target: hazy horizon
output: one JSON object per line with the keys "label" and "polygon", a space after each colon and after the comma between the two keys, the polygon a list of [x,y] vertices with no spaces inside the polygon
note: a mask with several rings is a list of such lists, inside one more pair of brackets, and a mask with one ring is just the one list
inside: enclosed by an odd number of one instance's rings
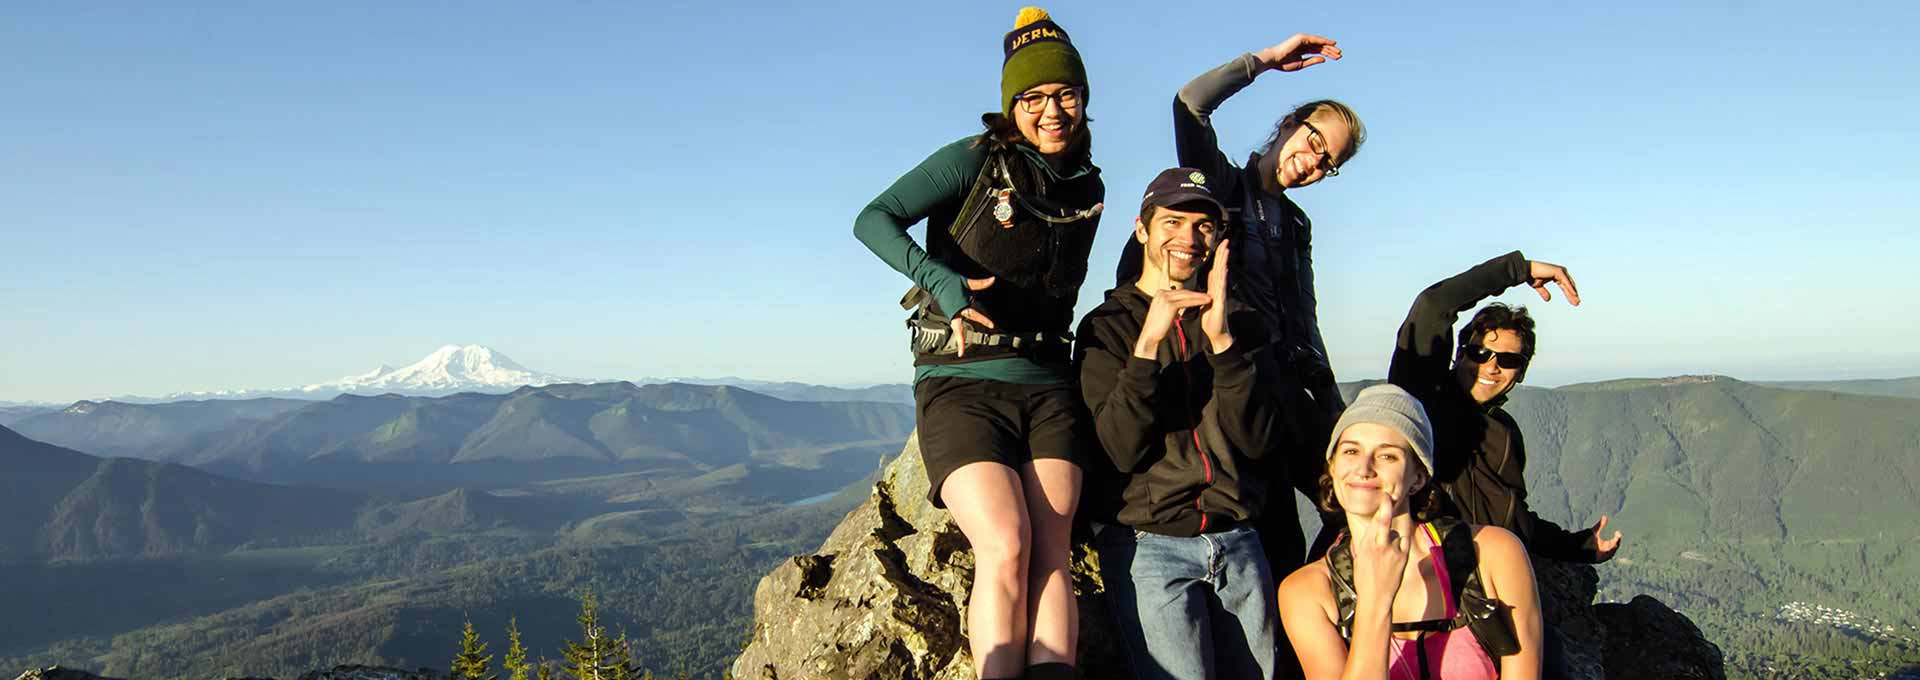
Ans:
{"label": "hazy horizon", "polygon": [[[249,384],[211,389],[180,389],[149,393],[125,391],[56,398],[20,397],[0,393],[0,404],[23,405],[63,405],[83,400],[141,399],[192,400],[230,398],[222,392],[271,392],[296,390],[302,387],[324,383],[364,371],[348,371],[326,378],[291,385]],[[1683,371],[1664,373],[1630,373],[1528,381],[1525,386],[1551,389],[1570,385],[1618,380],[1657,379],[1702,375],[1717,375],[1755,383],[1897,380],[1920,377],[1920,373],[1885,375],[1866,373],[1847,374],[1819,373],[1810,368],[1807,377],[1793,377],[1789,375],[1735,374],[1710,371]],[[791,382],[836,388],[853,389],[910,383],[910,376],[903,376],[901,380],[874,382],[850,381],[812,381],[771,378],[749,375],[660,375],[626,376],[563,376],[582,383],[618,382],[689,381]],[[521,361],[510,352],[497,347],[481,345],[507,356],[532,371],[559,375],[540,366]],[[1340,382],[1360,382],[1386,379],[1383,370],[1379,375],[1339,376]],[[383,363],[388,367],[404,366],[413,360]],[[307,398],[326,399],[334,395],[330,392],[323,392]],[[274,394],[269,396],[303,398],[293,395]]]}

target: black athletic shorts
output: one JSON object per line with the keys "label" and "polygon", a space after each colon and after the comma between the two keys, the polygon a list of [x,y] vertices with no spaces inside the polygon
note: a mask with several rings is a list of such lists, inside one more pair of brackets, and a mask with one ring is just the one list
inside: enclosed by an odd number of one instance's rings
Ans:
{"label": "black athletic shorts", "polygon": [[939,492],[947,476],[969,463],[991,461],[1016,469],[1034,459],[1063,459],[1077,464],[1097,445],[1090,420],[1074,383],[1035,385],[956,377],[927,377],[915,385],[917,427],[921,454],[929,481],[929,500],[936,508],[945,508]]}

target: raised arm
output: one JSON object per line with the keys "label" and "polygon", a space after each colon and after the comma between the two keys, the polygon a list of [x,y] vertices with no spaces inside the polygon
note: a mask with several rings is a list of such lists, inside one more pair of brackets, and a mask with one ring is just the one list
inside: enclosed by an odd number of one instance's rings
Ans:
{"label": "raised arm", "polygon": [[[857,239],[883,261],[932,295],[944,313],[952,315],[967,307],[967,285],[964,277],[929,254],[906,233],[912,225],[924,219],[943,202],[963,200],[984,163],[984,152],[971,148],[970,137],[943,147],[901,177],[863,209],[855,219],[853,231]],[[945,229],[950,225],[929,225],[929,229]]]}
{"label": "raised arm", "polygon": [[1244,54],[1193,79],[1178,92],[1174,104],[1174,124],[1177,155],[1182,166],[1196,168],[1211,175],[1226,176],[1232,163],[1219,149],[1218,137],[1211,124],[1211,114],[1226,100],[1253,82],[1256,77],[1268,70],[1294,71],[1341,57],[1341,52],[1333,40],[1311,34],[1297,34],[1282,42],[1254,53]]}
{"label": "raised arm", "polygon": [[1417,296],[1399,330],[1388,376],[1389,381],[1426,401],[1450,380],[1451,359],[1453,351],[1453,328],[1460,312],[1470,309],[1480,301],[1527,281],[1529,264],[1521,252],[1517,250],[1485,262],[1459,274],[1429,286]]}

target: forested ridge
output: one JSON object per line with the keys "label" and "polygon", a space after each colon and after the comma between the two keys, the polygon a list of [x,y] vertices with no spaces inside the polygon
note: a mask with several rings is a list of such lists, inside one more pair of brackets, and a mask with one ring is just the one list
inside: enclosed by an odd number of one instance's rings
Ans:
{"label": "forested ridge", "polygon": [[[814,506],[793,502],[824,482],[744,467],[717,466],[702,475],[656,477],[645,471],[538,481],[505,489],[440,491],[414,500],[373,500],[354,494],[300,496],[349,506],[343,519],[299,540],[261,540],[248,533],[206,542],[167,537],[208,535],[192,527],[244,527],[218,506],[176,530],[129,544],[162,546],[159,556],[109,550],[126,531],[87,539],[104,549],[63,552],[69,559],[0,563],[0,596],[11,616],[0,618],[0,671],[55,663],[136,678],[290,676],[340,662],[446,669],[459,650],[467,621],[492,655],[505,655],[509,622],[515,623],[530,664],[562,662],[567,643],[582,644],[581,599],[590,592],[607,639],[627,638],[634,670],[660,677],[718,677],[749,633],[753,587],[781,559],[813,550],[867,490],[863,481]],[[1725,653],[1730,678],[1871,677],[1920,670],[1920,559],[1915,484],[1920,478],[1920,399],[1767,386],[1706,376],[1519,389],[1508,406],[1526,432],[1531,506],[1554,522],[1582,528],[1605,513],[1628,540],[1618,558],[1599,567],[1603,601],[1650,594],[1690,617]],[[102,527],[92,518],[165,511],[174,496],[146,482],[199,478],[189,468],[149,468],[36,447],[64,487],[85,490],[85,504],[26,485],[1,498],[65,527]],[[876,465],[869,448],[819,470],[856,478]],[[689,389],[660,400],[666,407],[700,407],[707,395]],[[44,525],[0,528],[26,542],[46,531]],[[141,520],[103,526],[139,528]]]}

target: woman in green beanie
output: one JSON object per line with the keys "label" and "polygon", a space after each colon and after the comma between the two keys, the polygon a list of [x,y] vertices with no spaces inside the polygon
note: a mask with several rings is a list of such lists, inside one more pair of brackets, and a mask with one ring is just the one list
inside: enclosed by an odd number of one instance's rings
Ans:
{"label": "woman in green beanie", "polygon": [[[853,232],[865,246],[915,284],[902,305],[916,307],[909,325],[914,356],[918,439],[933,505],[947,508],[974,550],[975,576],[965,624],[976,673],[983,678],[1072,678],[1079,627],[1070,574],[1070,529],[1083,481],[1079,463],[1096,445],[1073,380],[1068,333],[1105,193],[1098,169],[1090,161],[1086,110],[1088,91],[1084,65],[1066,33],[1038,8],[1025,8],[1005,37],[999,111],[982,115],[985,130],[943,147],[895,182],[858,215]],[[923,218],[929,225],[924,250],[906,231]]]}

